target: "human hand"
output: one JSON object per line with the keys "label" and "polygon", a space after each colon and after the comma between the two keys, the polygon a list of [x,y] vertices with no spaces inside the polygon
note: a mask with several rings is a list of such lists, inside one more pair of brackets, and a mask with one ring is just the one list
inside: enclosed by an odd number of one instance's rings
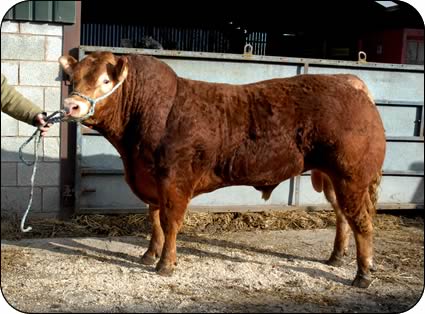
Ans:
{"label": "human hand", "polygon": [[46,135],[51,125],[52,124],[46,124],[45,117],[46,116],[41,113],[36,116],[34,122],[35,120],[35,124],[41,131],[41,135],[44,136]]}

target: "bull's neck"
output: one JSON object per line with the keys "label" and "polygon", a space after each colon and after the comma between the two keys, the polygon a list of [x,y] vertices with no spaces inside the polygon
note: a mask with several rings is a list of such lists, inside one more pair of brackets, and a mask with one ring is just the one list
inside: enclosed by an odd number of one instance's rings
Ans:
{"label": "bull's neck", "polygon": [[177,77],[173,70],[166,64],[152,57],[140,56],[128,56],[128,65],[129,69],[127,77],[121,87],[116,92],[106,99],[104,104],[87,124],[91,123],[93,128],[97,130],[109,140],[114,146],[123,145],[154,150],[163,134],[167,117],[173,104],[177,89]]}

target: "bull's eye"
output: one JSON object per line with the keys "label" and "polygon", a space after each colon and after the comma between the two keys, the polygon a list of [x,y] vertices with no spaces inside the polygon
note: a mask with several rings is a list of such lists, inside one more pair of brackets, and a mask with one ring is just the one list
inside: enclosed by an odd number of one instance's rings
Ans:
{"label": "bull's eye", "polygon": [[104,79],[103,82],[105,84],[109,84],[110,82],[110,80],[106,79]]}

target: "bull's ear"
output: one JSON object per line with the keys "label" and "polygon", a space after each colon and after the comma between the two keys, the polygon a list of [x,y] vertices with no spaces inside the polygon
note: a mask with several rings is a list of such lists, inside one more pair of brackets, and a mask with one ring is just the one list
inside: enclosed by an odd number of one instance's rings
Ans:
{"label": "bull's ear", "polygon": [[73,72],[73,67],[74,69],[75,64],[77,64],[77,60],[71,56],[67,55],[63,56],[61,56],[58,60],[63,69],[68,75],[72,76]]}
{"label": "bull's ear", "polygon": [[128,73],[128,61],[126,57],[125,56],[121,56],[120,58],[119,56],[117,63],[115,67],[115,71],[116,77],[118,81],[122,81],[127,77]]}

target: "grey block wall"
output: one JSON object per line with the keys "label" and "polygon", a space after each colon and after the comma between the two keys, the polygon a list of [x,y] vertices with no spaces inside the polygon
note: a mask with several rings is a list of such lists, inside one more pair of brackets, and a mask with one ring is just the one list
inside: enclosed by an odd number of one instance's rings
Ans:
{"label": "grey block wall", "polygon": [[[1,26],[1,72],[7,77],[9,84],[15,86],[17,90],[48,113],[60,109],[60,85],[60,70],[57,60],[62,55],[63,26],[58,24],[51,24],[27,22],[20,23],[18,22],[4,21]],[[14,119],[2,112],[1,117],[1,213],[3,217],[12,214],[21,215],[26,208],[29,199],[30,185],[30,180],[32,169],[19,161],[18,150],[21,145],[34,131],[34,127]],[[53,216],[59,212],[60,150],[59,125],[55,124],[43,140],[40,151],[40,162],[37,173],[32,210],[30,216],[40,214]],[[33,159],[33,147],[31,143],[24,151],[26,159]]]}

